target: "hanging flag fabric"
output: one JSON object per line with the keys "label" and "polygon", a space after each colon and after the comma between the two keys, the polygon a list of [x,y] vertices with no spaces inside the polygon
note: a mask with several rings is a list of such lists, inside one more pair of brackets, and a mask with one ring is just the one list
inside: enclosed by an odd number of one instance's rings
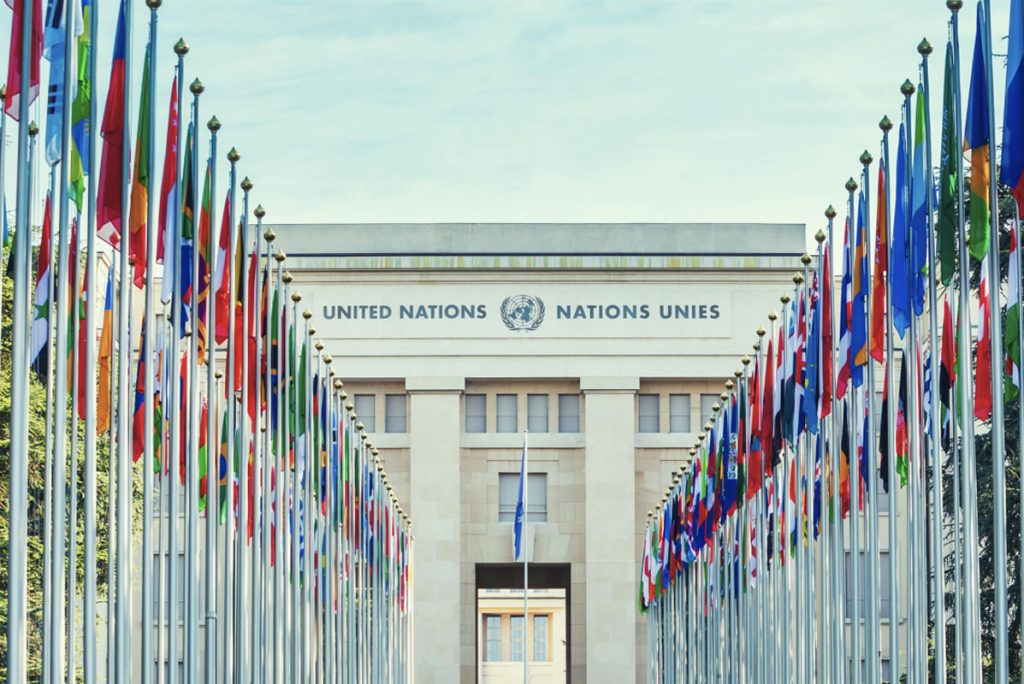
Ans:
{"label": "hanging flag fabric", "polygon": [[222,345],[228,338],[231,323],[230,280],[228,274],[230,243],[230,194],[226,193],[214,268],[215,309],[215,342]]}
{"label": "hanging flag fabric", "polygon": [[763,385],[763,395],[760,415],[761,431],[760,440],[763,453],[765,474],[771,477],[775,463],[774,438],[774,429],[775,359],[773,341],[769,335],[765,366],[765,375]]}
{"label": "hanging flag fabric", "polygon": [[864,380],[864,368],[868,361],[867,346],[867,302],[869,282],[868,277],[867,255],[866,200],[862,191],[858,198],[856,231],[852,287],[853,294],[851,328],[851,382],[855,388],[862,387]]}
{"label": "hanging flag fabric", "polygon": [[1021,364],[1021,342],[1018,328],[1021,309],[1021,274],[1019,265],[1018,252],[1019,247],[1016,230],[1009,231],[1010,249],[1008,260],[1007,291],[1004,330],[1004,347],[1006,370],[1004,375],[1005,381],[1005,395],[1008,401],[1016,398],[1021,386],[1020,372]]}
{"label": "hanging flag fabric", "polygon": [[825,244],[823,250],[824,265],[823,270],[824,276],[821,283],[821,319],[820,323],[821,337],[820,351],[821,357],[820,388],[820,405],[819,414],[822,420],[831,415],[834,392],[833,383],[833,356],[834,342],[833,337],[832,306],[833,298],[832,294],[833,278],[831,259],[831,244]]}
{"label": "hanging flag fabric", "polygon": [[31,41],[29,49],[29,84],[23,84],[21,80],[22,71],[23,35],[22,29],[25,9],[28,0],[6,0],[7,6],[13,9],[12,26],[4,108],[7,114],[18,122],[20,115],[21,96],[27,97],[29,106],[35,101],[39,94],[40,80],[40,63],[43,47],[43,24],[41,0],[31,0]]}
{"label": "hanging flag fabric", "polygon": [[71,199],[75,202],[78,212],[82,213],[85,197],[85,177],[90,174],[90,163],[89,136],[91,128],[90,113],[92,90],[89,74],[89,58],[91,47],[91,38],[88,28],[89,16],[92,10],[89,0],[81,0],[80,4],[76,0],[74,11],[75,17],[76,55],[76,81],[72,84],[75,89],[72,99],[71,128],[70,186],[69,191]]}
{"label": "hanging flag fabric", "polygon": [[1024,11],[1018,2],[1010,2],[1005,102],[1002,135],[1000,170],[1000,181],[1010,188],[1024,215]]}
{"label": "hanging flag fabric", "polygon": [[899,477],[901,487],[907,486],[909,470],[908,427],[910,423],[908,397],[908,358],[906,349],[902,349],[901,365],[896,412],[895,441],[896,453],[896,471]]}
{"label": "hanging flag fabric", "polygon": [[874,271],[872,280],[871,303],[870,350],[871,358],[881,364],[884,360],[885,351],[886,313],[886,279],[888,275],[888,217],[886,193],[887,182],[885,162],[883,158],[879,162],[877,192],[876,227],[874,253]]}
{"label": "hanging flag fabric", "polygon": [[181,214],[181,223],[177,238],[178,254],[173,263],[177,270],[176,293],[182,304],[183,319],[179,327],[179,337],[184,335],[186,324],[191,318],[192,294],[192,277],[194,250],[194,232],[195,198],[193,184],[193,128],[190,122],[187,131],[182,169],[182,177],[178,186],[181,190],[182,201]]}
{"label": "hanging flag fabric", "polygon": [[42,56],[50,63],[47,96],[45,134],[44,146],[46,163],[50,166],[57,164],[62,158],[62,142],[66,30],[64,26],[65,13],[63,0],[48,0],[44,18],[43,43]]}
{"label": "hanging flag fabric", "polygon": [[163,172],[161,185],[159,223],[156,256],[157,262],[164,264],[164,276],[162,286],[161,300],[166,304],[171,301],[175,285],[173,276],[167,274],[175,274],[175,239],[178,229],[177,223],[178,209],[178,180],[177,176],[178,160],[177,140],[178,134],[178,116],[177,77],[172,82],[169,108]]}
{"label": "hanging flag fabric", "polygon": [[948,452],[952,446],[952,423],[953,393],[956,377],[953,325],[951,309],[948,290],[944,301],[944,309],[942,327],[942,346],[939,382],[939,397],[943,412],[942,435],[942,448]]}
{"label": "hanging flag fabric", "polygon": [[137,366],[133,412],[132,443],[132,454],[133,462],[137,462],[142,456],[144,452],[145,437],[146,429],[144,411],[145,391],[145,375],[146,357],[149,353],[145,322],[143,321],[139,347],[140,351]]}
{"label": "hanging flag fabric", "polygon": [[[942,284],[948,286],[956,271],[956,262],[958,219],[958,200],[957,196],[958,176],[958,158],[961,153],[958,128],[955,121],[955,111],[953,87],[954,71],[953,45],[947,41],[945,59],[941,152],[939,176],[938,211],[936,226],[937,249],[940,266],[940,277]],[[1007,134],[1004,128],[1004,165]],[[1024,136],[1024,129],[1019,133]]]}
{"label": "hanging flag fabric", "polygon": [[909,255],[907,250],[909,228],[908,224],[909,190],[906,182],[907,160],[906,142],[907,134],[905,126],[901,124],[899,130],[899,138],[896,167],[895,194],[896,201],[894,206],[891,257],[889,265],[892,317],[893,328],[902,340],[910,325],[911,311],[911,285]]}
{"label": "hanging flag fabric", "polygon": [[840,364],[838,372],[836,388],[836,397],[841,400],[845,395],[850,380],[851,370],[850,364],[852,309],[852,276],[850,270],[851,258],[849,242],[850,236],[850,221],[847,220],[844,232],[843,271],[841,282],[841,299],[839,313],[839,340],[838,357]]}
{"label": "hanging flag fabric", "polygon": [[147,43],[143,68],[134,164],[130,201],[129,224],[129,257],[134,263],[134,274],[133,281],[136,287],[142,287],[145,283],[147,264],[147,228],[150,180],[149,175],[149,148],[153,133],[150,124],[151,97],[150,66],[152,46]]}
{"label": "hanging flag fabric", "polygon": [[206,350],[208,343],[208,332],[206,327],[207,309],[210,293],[210,264],[209,243],[211,227],[211,169],[209,161],[206,166],[200,212],[196,251],[198,255],[198,273],[199,283],[195,286],[197,293],[196,308],[197,312],[196,329],[198,334],[197,342],[198,363],[205,363]]}
{"label": "hanging flag fabric", "polygon": [[207,480],[208,446],[208,406],[207,399],[204,395],[202,399],[202,404],[199,428],[198,456],[199,490],[198,510],[202,513],[206,508],[208,487]]}
{"label": "hanging flag fabric", "polygon": [[110,79],[100,133],[102,140],[101,159],[97,192],[97,236],[116,248],[120,241],[122,218],[124,120],[125,106],[124,98],[125,82],[125,45],[124,4],[120,7],[115,36]]}
{"label": "hanging flag fabric", "polygon": [[527,457],[527,446],[525,436],[521,457],[521,466],[518,484],[514,523],[513,560],[518,562],[522,557],[525,563],[525,556],[523,546],[523,540],[527,523],[525,505],[527,473],[526,469]]}
{"label": "hanging flag fabric", "polygon": [[34,299],[34,313],[31,331],[31,350],[30,355],[32,366],[41,382],[45,382],[49,374],[49,361],[47,349],[50,336],[50,300],[51,270],[50,266],[51,248],[51,197],[47,195],[44,212],[41,239],[38,253]]}
{"label": "hanging flag fabric", "polygon": [[890,399],[889,392],[889,380],[888,363],[884,370],[884,383],[880,415],[880,423],[878,448],[880,459],[878,472],[884,492],[889,493],[889,462],[890,454],[888,445],[889,439],[889,412],[888,407]]}
{"label": "hanging flag fabric", "polygon": [[979,308],[977,340],[976,344],[974,385],[975,389],[974,404],[974,415],[977,420],[986,421],[990,419],[992,410],[991,355],[991,331],[989,327],[990,313],[990,298],[988,276],[988,259],[987,254],[982,261],[979,294]]}
{"label": "hanging flag fabric", "polygon": [[971,168],[970,187],[970,241],[968,247],[971,254],[975,259],[982,260],[988,252],[991,216],[989,212],[990,158],[991,132],[989,128],[988,89],[985,63],[983,3],[978,2],[977,27],[967,107],[963,145],[965,151],[970,151]]}
{"label": "hanging flag fabric", "polygon": [[923,85],[919,83],[916,92],[916,102],[914,132],[913,163],[911,190],[911,223],[912,249],[910,254],[911,292],[912,310],[915,316],[921,316],[924,310],[925,280],[929,271],[927,260],[928,236],[927,195],[931,186],[927,181],[930,170],[926,169],[925,154],[925,127],[926,95]]}
{"label": "hanging flag fabric", "polygon": [[[820,372],[819,361],[821,354],[821,302],[818,294],[822,277],[816,268],[811,286],[811,300],[810,327],[806,345],[804,367],[804,388],[802,412],[802,420],[808,433],[812,435],[818,435],[819,397],[819,382]],[[821,265],[819,261],[819,270]]]}
{"label": "hanging flag fabric", "polygon": [[98,360],[97,364],[99,372],[97,394],[97,433],[102,433],[109,429],[111,410],[111,360],[113,348],[113,268],[108,269],[108,277],[105,294],[101,333],[98,352]]}

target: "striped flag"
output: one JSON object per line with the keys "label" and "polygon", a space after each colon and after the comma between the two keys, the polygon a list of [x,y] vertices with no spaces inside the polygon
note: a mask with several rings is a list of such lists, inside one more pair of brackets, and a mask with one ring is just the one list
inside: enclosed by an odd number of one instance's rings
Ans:
{"label": "striped flag", "polygon": [[6,91],[4,107],[5,112],[15,120],[19,120],[21,99],[22,95],[27,96],[29,106],[35,101],[39,94],[40,72],[40,62],[43,46],[43,28],[41,0],[32,0],[31,5],[32,18],[29,75],[29,82],[26,89],[21,82],[22,64],[22,29],[25,7],[28,0],[6,0],[7,6],[13,9],[12,27],[6,84]]}
{"label": "striped flag", "polygon": [[98,364],[99,373],[97,397],[97,432],[101,433],[109,429],[110,423],[111,401],[111,361],[113,346],[113,268],[109,268],[105,297],[101,333],[98,354]]}
{"label": "striped flag", "polygon": [[48,194],[45,205],[41,239],[38,256],[34,300],[34,314],[31,332],[30,358],[32,359],[32,366],[41,382],[45,382],[49,374],[49,360],[47,350],[50,334],[50,300],[51,268],[50,264],[51,248],[51,199]]}
{"label": "striped flag", "polygon": [[989,226],[991,219],[989,211],[990,165],[991,132],[989,128],[988,98],[984,48],[985,25],[983,4],[979,2],[977,12],[977,29],[970,82],[963,144],[965,151],[970,151],[971,167],[970,190],[970,235],[969,252],[978,260],[985,258],[989,245]]}

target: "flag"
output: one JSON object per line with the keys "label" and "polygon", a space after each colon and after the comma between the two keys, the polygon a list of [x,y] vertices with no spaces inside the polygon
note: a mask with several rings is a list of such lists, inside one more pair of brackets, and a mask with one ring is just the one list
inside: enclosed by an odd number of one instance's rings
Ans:
{"label": "flag", "polygon": [[228,274],[230,243],[230,195],[226,193],[214,270],[215,306],[215,342],[222,345],[228,338],[231,322],[230,289],[230,278]]}
{"label": "flag", "polygon": [[182,304],[183,321],[181,322],[179,334],[184,335],[185,322],[189,321],[192,303],[192,273],[194,249],[194,232],[195,198],[193,183],[193,163],[195,158],[193,153],[194,133],[192,124],[188,123],[181,180],[178,186],[181,190],[182,202],[182,210],[177,243],[178,251],[175,266],[178,270],[176,286],[176,293]]}
{"label": "flag", "polygon": [[518,485],[518,489],[514,523],[513,560],[518,561],[523,557],[524,562],[527,562],[522,546],[522,541],[525,535],[525,526],[527,522],[526,500],[527,472],[526,468],[527,460],[527,445],[525,435],[521,458],[521,467]]}
{"label": "flag", "polygon": [[174,291],[175,257],[175,237],[177,233],[178,191],[177,178],[178,152],[177,147],[178,121],[177,78],[172,81],[168,118],[163,172],[161,185],[159,223],[156,254],[157,262],[165,264],[161,298],[165,303],[170,302]]}
{"label": "flag", "polygon": [[850,508],[850,496],[849,468],[851,452],[850,435],[850,421],[849,408],[847,407],[844,411],[840,449],[839,477],[840,499],[840,518],[846,518]]}
{"label": "flag", "polygon": [[823,419],[831,415],[834,392],[833,385],[833,363],[832,352],[834,348],[832,314],[832,300],[833,274],[830,254],[832,249],[830,244],[824,246],[823,254],[824,258],[823,277],[821,285],[821,347],[822,351],[820,381],[821,385],[820,406],[819,416]]}
{"label": "flag", "polygon": [[1019,322],[1021,306],[1021,275],[1019,261],[1017,234],[1016,230],[1010,230],[1010,250],[1008,261],[1007,291],[1004,330],[1004,347],[1006,358],[1005,389],[1008,400],[1016,397],[1020,389],[1021,343],[1019,336]]}
{"label": "flag", "polygon": [[773,346],[773,341],[769,336],[765,367],[765,377],[763,385],[763,392],[761,412],[761,446],[764,456],[764,470],[767,475],[771,475],[775,464],[774,435],[774,422],[775,410],[774,406],[775,384],[775,358]]}
{"label": "flag", "polygon": [[988,256],[984,255],[981,270],[981,279],[979,291],[979,311],[974,380],[975,388],[974,414],[976,419],[982,421],[988,421],[991,416],[992,407],[991,356],[991,332],[989,328],[990,314],[990,297],[988,277]]}
{"label": "flag", "polygon": [[6,81],[5,112],[15,120],[19,120],[21,99],[23,93],[27,96],[29,106],[35,101],[39,93],[40,73],[40,62],[43,45],[43,27],[41,7],[41,0],[32,0],[31,10],[31,44],[29,48],[29,80],[28,87],[24,89],[21,81],[22,67],[22,40],[23,34],[22,30],[26,0],[6,0],[7,5],[13,9],[12,28],[8,65],[8,73]]}
{"label": "flag", "polygon": [[930,170],[926,168],[925,153],[925,127],[926,95],[923,85],[919,83],[916,92],[912,180],[911,187],[911,217],[912,251],[910,255],[912,280],[911,287],[911,302],[914,315],[919,317],[924,312],[925,280],[929,272],[927,253],[928,243],[928,220],[927,209],[928,195],[931,185],[928,181]]}
{"label": "flag", "polygon": [[81,4],[76,2],[74,10],[77,57],[76,82],[72,84],[75,88],[72,100],[71,129],[70,184],[69,193],[77,208],[78,212],[82,212],[85,193],[85,176],[90,174],[89,137],[91,128],[90,113],[91,92],[92,88],[89,76],[89,58],[91,47],[91,39],[88,29],[88,22],[91,11],[90,0],[81,0]]}
{"label": "flag", "polygon": [[146,429],[144,412],[145,390],[145,372],[146,358],[149,353],[145,322],[143,321],[139,347],[140,352],[137,366],[133,412],[132,445],[132,453],[133,461],[138,461],[144,453],[145,435]]}
{"label": "flag", "polygon": [[31,331],[31,352],[32,366],[41,382],[45,382],[49,374],[49,359],[47,351],[50,334],[50,297],[51,275],[50,261],[51,253],[51,197],[47,195],[44,212],[41,239],[38,255],[34,299],[34,313]]}
{"label": "flag", "polygon": [[874,270],[872,282],[872,316],[870,331],[870,357],[881,364],[884,360],[886,324],[886,279],[888,275],[888,217],[886,191],[887,181],[885,160],[879,160],[877,195],[876,224],[874,255]]}
{"label": "flag", "polygon": [[942,346],[939,382],[939,396],[943,409],[944,416],[942,434],[943,448],[948,452],[952,445],[952,421],[953,392],[956,376],[956,359],[954,347],[955,340],[953,332],[953,326],[951,309],[948,290],[944,301],[944,310],[942,328]]}
{"label": "flag", "polygon": [[[50,166],[57,164],[62,158],[62,136],[64,103],[65,49],[67,32],[64,25],[64,20],[66,14],[64,0],[48,0],[44,20],[42,56],[50,62],[47,98],[45,136],[45,161]],[[81,32],[81,17],[78,16],[75,28],[76,32]],[[76,14],[81,10],[77,4],[71,11]]]}
{"label": "flag", "polygon": [[198,334],[197,343],[198,363],[204,363],[208,341],[208,334],[206,326],[207,309],[210,292],[210,264],[209,243],[211,227],[211,167],[208,161],[205,172],[202,199],[200,209],[197,250],[199,262],[198,262],[197,309],[196,329]]}
{"label": "flag", "polygon": [[889,412],[888,408],[890,399],[889,394],[889,381],[888,364],[886,364],[882,401],[880,412],[879,445],[878,449],[880,458],[879,467],[879,474],[883,489],[887,494],[889,491],[889,467],[888,465],[890,456],[888,444],[889,440]]}
{"label": "flag", "polygon": [[838,373],[835,396],[839,399],[844,398],[850,379],[851,371],[850,362],[852,310],[852,276],[850,270],[850,249],[849,245],[850,233],[850,222],[848,218],[844,231],[843,272],[841,283],[841,299],[839,313],[839,338],[838,359],[841,364]]}
{"label": "flag", "polygon": [[143,69],[133,175],[129,219],[129,257],[134,263],[134,275],[133,280],[136,287],[142,287],[145,281],[147,265],[147,219],[149,199],[149,148],[153,133],[150,124],[151,97],[150,66],[152,45],[147,44]]}
{"label": "flag", "polygon": [[963,145],[965,151],[969,150],[971,163],[970,194],[970,235],[969,252],[977,259],[983,259],[988,251],[990,216],[989,212],[990,158],[991,133],[989,129],[988,90],[985,62],[985,24],[983,3],[978,2],[977,27],[967,107]]}
{"label": "flag", "polygon": [[[956,271],[956,263],[958,216],[959,211],[957,194],[958,176],[958,157],[960,150],[958,125],[955,120],[954,78],[958,78],[954,72],[954,61],[952,44],[948,41],[946,47],[943,98],[942,137],[939,179],[938,215],[936,225],[937,249],[940,266],[940,277],[943,285],[949,285]],[[1006,153],[1006,134],[1004,130],[1004,158]]]}
{"label": "flag", "polygon": [[219,523],[223,525],[226,521],[226,517],[228,493],[227,483],[228,463],[228,443],[229,439],[228,426],[228,413],[225,409],[223,413],[219,444],[218,457],[219,499],[220,508],[219,515]]}
{"label": "flag", "polygon": [[1008,36],[1007,71],[1000,168],[1000,181],[1010,188],[1021,210],[1024,214],[1024,17],[1020,3],[1011,2]]}
{"label": "flag", "polygon": [[99,374],[97,396],[97,432],[101,433],[109,429],[110,423],[111,401],[111,359],[113,347],[113,268],[108,269],[108,280],[105,295],[101,333],[98,354],[98,364]]}
{"label": "flag", "polygon": [[853,295],[851,329],[851,381],[855,388],[861,387],[864,380],[864,367],[867,363],[867,320],[868,272],[867,263],[866,200],[862,191],[858,198],[856,231],[852,287]]}
{"label": "flag", "polygon": [[819,384],[820,372],[819,361],[821,354],[821,301],[818,294],[822,279],[819,270],[821,266],[819,261],[819,269],[815,269],[811,291],[811,321],[809,334],[806,345],[805,362],[803,406],[803,421],[809,434],[818,435],[819,397]]}
{"label": "flag", "polygon": [[199,511],[204,511],[206,507],[208,487],[207,482],[208,444],[208,406],[207,399],[204,395],[202,399],[202,405],[199,429],[198,458],[199,486],[199,502],[198,500]]}
{"label": "flag", "polygon": [[109,244],[116,247],[120,240],[122,217],[124,122],[125,104],[124,100],[125,82],[125,45],[124,4],[119,11],[113,51],[110,80],[101,128],[102,150],[97,193],[97,236]]}
{"label": "flag", "polygon": [[900,480],[900,487],[907,486],[909,467],[908,462],[908,427],[910,419],[908,413],[909,409],[908,398],[908,363],[907,352],[904,347],[901,356],[901,370],[898,390],[895,433],[896,459],[896,471]]}
{"label": "flag", "polygon": [[888,265],[889,271],[891,294],[892,322],[893,328],[902,340],[909,327],[911,315],[911,285],[909,256],[907,251],[908,245],[908,225],[909,189],[906,183],[907,160],[906,155],[907,130],[902,123],[899,129],[899,140],[897,156],[895,192],[896,202],[894,210],[891,255],[891,261]]}

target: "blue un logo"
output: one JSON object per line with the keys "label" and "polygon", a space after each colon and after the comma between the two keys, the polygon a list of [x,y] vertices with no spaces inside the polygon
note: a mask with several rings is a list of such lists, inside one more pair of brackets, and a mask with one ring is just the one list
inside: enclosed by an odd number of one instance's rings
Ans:
{"label": "blue un logo", "polygon": [[503,321],[507,328],[514,332],[526,331],[527,332],[536,330],[544,320],[545,308],[543,301],[538,297],[530,295],[521,294],[507,297],[501,302],[500,313]]}

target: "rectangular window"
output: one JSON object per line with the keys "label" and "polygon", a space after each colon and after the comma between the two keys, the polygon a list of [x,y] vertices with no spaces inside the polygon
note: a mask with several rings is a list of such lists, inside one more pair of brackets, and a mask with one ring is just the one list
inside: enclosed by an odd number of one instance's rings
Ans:
{"label": "rectangular window", "polygon": [[[879,552],[879,571],[878,575],[879,585],[876,591],[870,584],[867,572],[867,565],[870,555],[862,551],[859,555],[858,574],[859,608],[861,621],[867,620],[867,603],[868,597],[877,594],[879,601],[880,618],[889,618],[891,614],[891,580],[889,570],[889,552]],[[853,597],[852,592],[852,554],[848,550],[845,554],[845,618],[852,620]]]}
{"label": "rectangular window", "polygon": [[501,617],[498,615],[484,615],[485,645],[484,660],[488,662],[496,662],[501,660]]}
{"label": "rectangular window", "polygon": [[535,615],[533,618],[533,661],[548,661],[548,615]]}
{"label": "rectangular window", "polygon": [[405,433],[407,430],[407,398],[405,394],[387,394],[385,397],[385,432],[390,433]]}
{"label": "rectangular window", "polygon": [[360,422],[364,424],[365,431],[372,434],[376,432],[375,415],[375,395],[371,394],[356,394],[354,402],[354,408]]}
{"label": "rectangular window", "polygon": [[719,401],[719,396],[714,394],[701,394],[701,417],[700,430],[709,421],[713,413],[712,406]]}
{"label": "rectangular window", "polygon": [[468,433],[486,433],[486,395],[482,394],[465,394],[465,431]]}
{"label": "rectangular window", "polygon": [[660,396],[657,394],[639,394],[639,432],[644,433],[655,433],[659,432],[659,408]]}
{"label": "rectangular window", "polygon": [[[527,480],[527,489],[525,493],[528,512],[527,521],[533,523],[547,521],[547,504],[546,473],[529,473]],[[499,473],[499,522],[514,522],[516,509],[518,501],[519,481],[519,472],[512,473]]]}
{"label": "rectangular window", "polygon": [[528,430],[532,433],[548,433],[548,418],[549,398],[547,394],[529,394],[527,398],[528,418]]}
{"label": "rectangular window", "polygon": [[497,410],[496,431],[500,433],[513,433],[518,431],[517,418],[517,395],[513,394],[498,394],[496,397]]}
{"label": "rectangular window", "polygon": [[561,433],[578,433],[580,430],[580,398],[578,394],[560,394],[558,397],[558,431]]}
{"label": "rectangular window", "polygon": [[690,394],[670,394],[669,399],[670,425],[669,430],[674,433],[683,433],[691,431],[690,420]]}
{"label": "rectangular window", "polygon": [[510,617],[511,625],[510,654],[510,661],[515,662],[522,662],[524,654],[524,620],[522,615],[514,615]]}

